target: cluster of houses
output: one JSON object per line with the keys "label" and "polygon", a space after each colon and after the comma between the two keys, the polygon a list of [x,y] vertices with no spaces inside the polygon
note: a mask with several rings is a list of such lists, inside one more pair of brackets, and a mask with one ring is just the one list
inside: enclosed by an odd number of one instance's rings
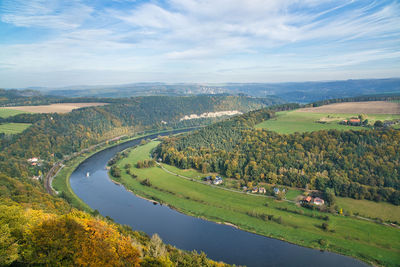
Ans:
{"label": "cluster of houses", "polygon": [[249,189],[245,186],[243,186],[243,191],[248,191],[252,193],[255,193],[266,194],[266,189],[263,187],[254,187],[250,190],[247,190]]}
{"label": "cluster of houses", "polygon": [[306,197],[302,200],[303,203],[308,204],[314,204],[319,206],[324,205],[324,200],[318,197],[312,198],[314,197],[308,196]]}
{"label": "cluster of houses", "polygon": [[208,176],[204,178],[204,180],[213,184],[216,185],[222,184],[223,180],[220,176],[216,176],[214,180],[213,180],[212,176]]}

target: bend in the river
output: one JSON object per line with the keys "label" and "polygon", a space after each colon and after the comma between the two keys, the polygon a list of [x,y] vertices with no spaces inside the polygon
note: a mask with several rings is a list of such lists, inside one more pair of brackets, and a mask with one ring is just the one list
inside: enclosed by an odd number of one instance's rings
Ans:
{"label": "bend in the river", "polygon": [[[167,133],[156,134],[133,140],[101,151],[93,155],[80,164],[70,177],[71,187],[76,194],[93,209],[97,209],[103,216],[109,216],[119,223],[130,225],[133,229],[143,231],[150,235],[157,233],[164,241],[181,249],[203,251],[212,259],[233,264],[240,264],[250,266],[308,266],[367,266],[364,263],[349,257],[329,252],[323,252],[240,230],[226,225],[220,224],[189,216],[178,212],[165,206],[157,205],[138,197],[126,190],[123,186],[117,185],[110,180],[107,173],[106,164],[115,154],[129,147],[139,144],[142,139],[153,138],[162,135],[177,133],[182,131],[175,131]],[[91,175],[86,178],[88,171]]]}

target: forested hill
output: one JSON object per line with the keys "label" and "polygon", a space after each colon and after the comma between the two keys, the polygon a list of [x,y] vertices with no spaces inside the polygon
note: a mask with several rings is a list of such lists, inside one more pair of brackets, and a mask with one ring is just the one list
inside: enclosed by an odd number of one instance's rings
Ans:
{"label": "forested hill", "polygon": [[[273,184],[279,184],[297,187],[322,190],[334,188],[336,195],[352,197],[357,199],[384,200],[400,205],[400,131],[391,129],[377,129],[354,131],[319,131],[310,133],[280,134],[262,129],[257,129],[252,128],[256,123],[274,116],[274,109],[262,109],[209,126],[182,137],[167,138],[155,151],[157,157],[161,157],[166,163],[182,168],[194,168],[205,172],[216,172],[226,176],[236,178],[244,185],[249,181],[256,183],[261,181]],[[293,108],[296,106],[286,105],[285,108]]]}
{"label": "forested hill", "polygon": [[10,136],[2,135],[0,141],[0,166],[2,171],[16,177],[34,175],[27,170],[26,158],[37,157],[50,161],[54,161],[60,159],[65,155],[73,153],[103,140],[123,135],[131,135],[136,132],[148,130],[160,130],[202,125],[216,121],[220,118],[186,120],[180,121],[183,116],[193,114],[200,114],[206,112],[233,110],[244,112],[262,107],[266,105],[275,103],[276,99],[261,99],[233,96],[202,96],[180,97],[140,97],[121,100],[120,103],[114,103],[99,107],[91,107],[74,110],[66,114],[21,114],[7,119],[8,122],[28,122],[34,124],[19,135]]}

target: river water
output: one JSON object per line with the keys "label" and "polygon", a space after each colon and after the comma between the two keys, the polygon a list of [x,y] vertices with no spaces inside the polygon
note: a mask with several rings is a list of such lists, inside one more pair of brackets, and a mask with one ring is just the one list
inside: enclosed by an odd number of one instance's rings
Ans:
{"label": "river water", "polygon": [[[251,266],[342,266],[368,266],[355,259],[337,254],[302,247],[278,240],[246,232],[238,229],[182,214],[165,206],[157,205],[136,196],[122,186],[114,184],[108,177],[106,167],[107,161],[118,152],[140,143],[141,139],[137,139],[99,152],[86,160],[73,172],[70,178],[71,187],[76,194],[93,209],[97,209],[103,216],[109,216],[119,223],[129,225],[135,230],[143,231],[150,235],[156,233],[162,238],[164,242],[185,250],[191,250],[204,251],[208,257],[214,260],[235,264]],[[145,138],[156,138],[156,134]],[[86,177],[88,171],[90,176]]]}

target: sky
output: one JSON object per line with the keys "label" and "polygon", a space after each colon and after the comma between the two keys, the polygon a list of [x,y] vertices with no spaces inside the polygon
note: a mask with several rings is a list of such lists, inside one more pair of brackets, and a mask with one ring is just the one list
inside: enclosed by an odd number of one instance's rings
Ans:
{"label": "sky", "polygon": [[0,0],[0,88],[15,88],[39,86],[48,87],[60,87],[74,85],[107,85],[140,82],[199,83],[248,82],[278,82],[400,77],[400,1],[378,0],[218,0],[167,0],[163,1],[119,0],[64,0],[60,1],[30,0]]}

